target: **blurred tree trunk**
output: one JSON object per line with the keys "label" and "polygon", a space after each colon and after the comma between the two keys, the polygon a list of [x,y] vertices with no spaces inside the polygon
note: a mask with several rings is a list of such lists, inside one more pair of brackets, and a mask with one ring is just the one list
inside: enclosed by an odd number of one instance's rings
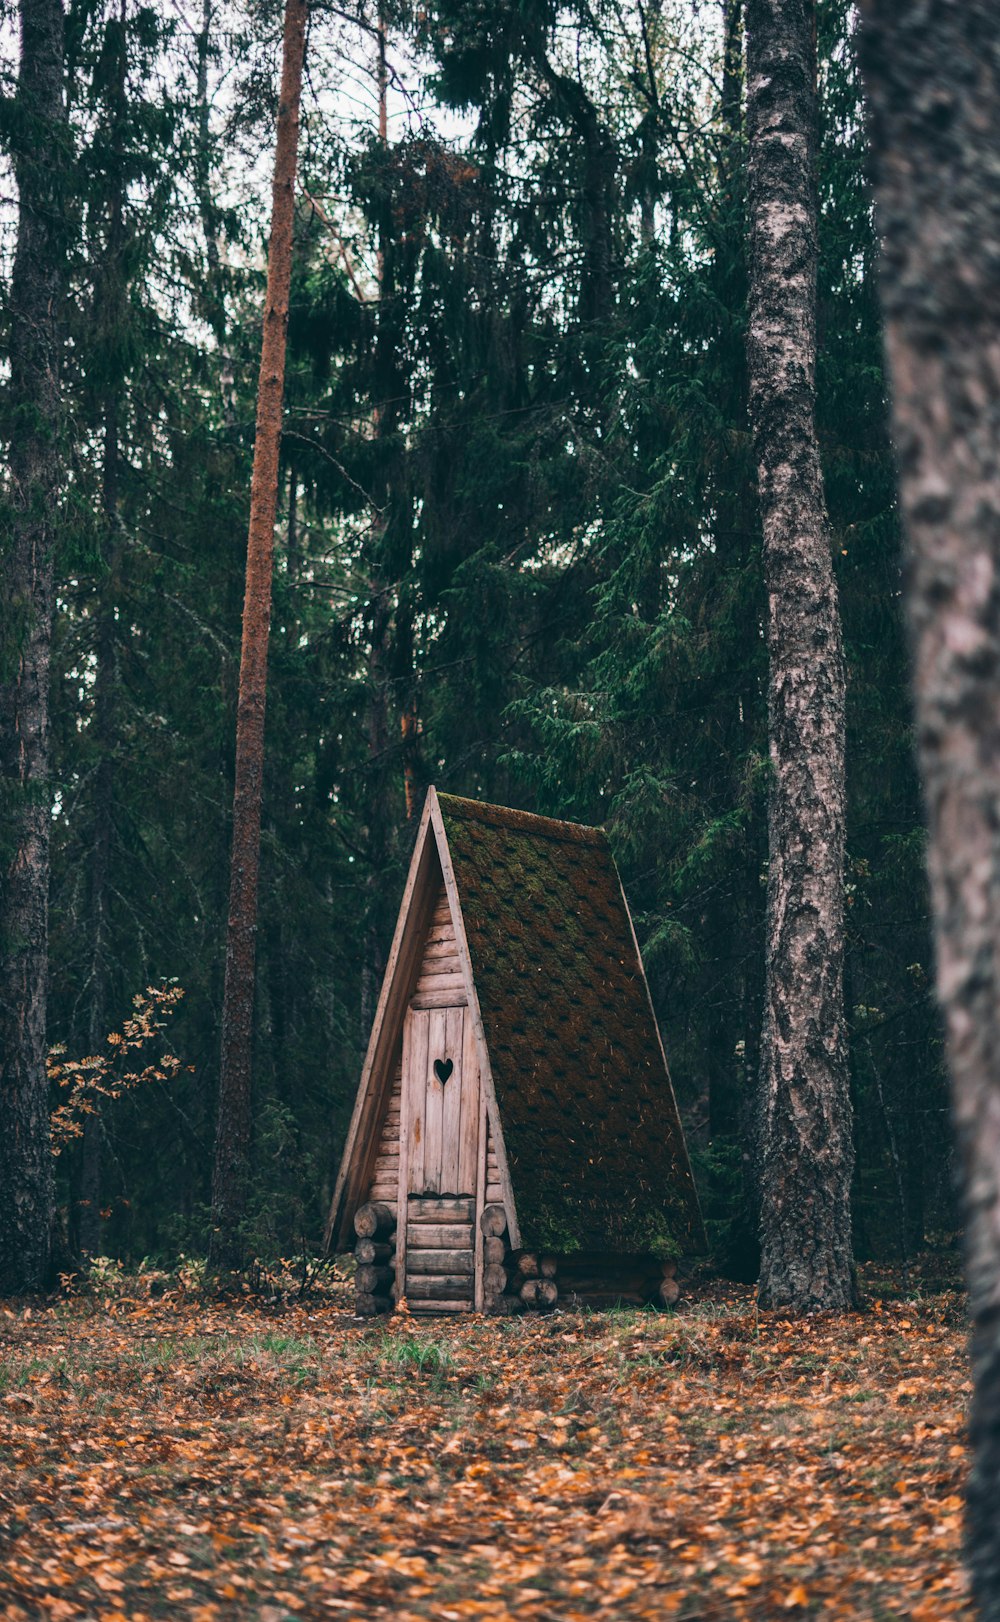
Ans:
{"label": "blurred tree trunk", "polygon": [[974,1458],[969,1487],[968,1549],[975,1597],[983,1622],[1000,1620],[1000,1070],[1000,342],[1000,14],[993,0],[905,5],[899,0],[865,0],[861,56],[869,104],[878,222],[883,244],[881,282],[902,506],[910,547],[908,601],[914,647],[919,753],[930,831],[929,861],[936,932],[938,993],[945,1012],[967,1230],[967,1261],[973,1323],[974,1390],[971,1429]]}
{"label": "blurred tree trunk", "polygon": [[308,0],[286,0],[266,297],[254,451],[238,703],[229,912],[222,1032],[220,1085],[212,1190],[213,1220],[212,1259],[215,1266],[237,1268],[243,1261],[242,1228],[248,1197],[256,939],[268,643],[270,627],[274,533],[277,505],[286,343],[292,255],[299,118]]}
{"label": "blurred tree trunk", "polygon": [[0,1295],[38,1289],[46,1284],[49,1268],[52,1191],[46,1063],[46,1027],[50,797],[49,768],[49,676],[54,587],[55,524],[66,476],[60,442],[60,314],[65,282],[64,216],[68,133],[64,92],[64,21],[61,0],[20,0],[20,68],[14,108],[13,164],[18,191],[17,240],[9,298],[10,507],[4,540],[0,612],[0,774],[2,781],[0,932]]}
{"label": "blurred tree trunk", "polygon": [[750,410],[757,467],[768,603],[770,796],[765,996],[759,1101],[761,1274],[760,1301],[764,1308],[796,1312],[848,1308],[853,1300],[850,1199],[853,1158],[843,993],[844,726],[845,684],[840,622],[814,417],[815,391],[817,250],[815,37],[813,0],[749,0],[746,6],[749,260],[748,363]]}

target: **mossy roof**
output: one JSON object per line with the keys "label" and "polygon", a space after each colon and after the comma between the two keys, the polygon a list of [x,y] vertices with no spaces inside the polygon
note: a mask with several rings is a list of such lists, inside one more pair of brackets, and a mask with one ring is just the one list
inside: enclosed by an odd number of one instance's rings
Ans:
{"label": "mossy roof", "polygon": [[461,904],[524,1245],[638,1252],[672,1242],[685,1251],[703,1247],[703,1229],[683,1135],[616,866],[604,831],[441,794],[439,800]]}

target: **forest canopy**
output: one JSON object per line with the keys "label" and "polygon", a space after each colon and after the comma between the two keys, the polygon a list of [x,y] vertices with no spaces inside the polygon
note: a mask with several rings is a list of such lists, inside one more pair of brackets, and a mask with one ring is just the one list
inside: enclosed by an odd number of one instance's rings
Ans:
{"label": "forest canopy", "polygon": [[[745,107],[740,3],[386,4],[312,7],[302,109],[266,732],[257,978],[251,1244],[261,1256],[312,1244],[321,1230],[426,786],[607,827],[632,908],[717,1260],[740,1277],[755,1277],[748,1113],[760,1056],[768,797],[766,604],[748,407]],[[276,6],[76,0],[66,9],[64,134],[51,162],[66,274],[56,296],[66,335],[60,379],[50,729],[52,787],[48,1041],[77,1062],[103,1054],[149,986],[177,985],[168,1071],[107,1101],[55,1163],[64,1244],[131,1258],[204,1248],[209,1225],[243,585],[281,17]],[[857,1256],[903,1257],[953,1230],[946,1091],[933,998],[921,809],[913,755],[896,512],[853,10],[844,0],[819,3],[817,425],[847,670],[846,994],[855,1154],[853,1221]],[[18,387],[13,167],[3,181],[0,428],[6,460],[31,426]],[[1,140],[14,168],[31,140],[32,109],[13,96],[17,38],[6,16]],[[20,629],[6,617],[2,657],[14,659]]]}

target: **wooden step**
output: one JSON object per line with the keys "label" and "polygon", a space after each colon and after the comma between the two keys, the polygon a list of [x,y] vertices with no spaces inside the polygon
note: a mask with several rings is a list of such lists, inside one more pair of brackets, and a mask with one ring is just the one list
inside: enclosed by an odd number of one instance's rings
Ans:
{"label": "wooden step", "polygon": [[407,1249],[472,1250],[472,1223],[439,1225],[409,1223],[407,1229]]}
{"label": "wooden step", "polygon": [[470,1299],[432,1301],[428,1300],[414,1300],[408,1303],[410,1310],[415,1314],[446,1314],[472,1311],[473,1304]]}
{"label": "wooden step", "polygon": [[472,1249],[422,1249],[408,1248],[406,1260],[407,1275],[458,1274],[472,1274],[475,1268]]}
{"label": "wooden step", "polygon": [[475,1197],[455,1196],[441,1197],[419,1196],[409,1195],[408,1200],[408,1220],[411,1224],[415,1222],[471,1222],[474,1215]]}
{"label": "wooden step", "polygon": [[444,1300],[461,1299],[472,1294],[472,1278],[466,1275],[450,1273],[437,1276],[417,1275],[412,1277],[407,1270],[405,1295],[408,1302],[412,1300]]}

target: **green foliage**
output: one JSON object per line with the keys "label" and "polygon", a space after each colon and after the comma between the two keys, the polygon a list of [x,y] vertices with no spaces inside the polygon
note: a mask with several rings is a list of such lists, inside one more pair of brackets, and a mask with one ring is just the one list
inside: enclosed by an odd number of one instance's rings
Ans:
{"label": "green foliage", "polygon": [[[426,65],[429,105],[466,111],[441,139],[432,120],[392,121],[387,144],[308,103],[292,303],[269,682],[255,1044],[256,1136],[250,1248],[267,1261],[317,1236],[326,1210],[413,834],[406,807],[432,779],[442,788],[608,826],[633,911],[717,1254],[746,1250],[746,1131],[759,1038],[768,787],[763,585],[746,406],[743,159],[738,60],[725,61],[713,10],[668,4],[658,10],[436,0],[418,14],[389,7],[389,30]],[[74,465],[60,532],[51,727],[57,794],[52,826],[51,1037],[77,1054],[95,1050],[135,988],[177,975],[188,989],[171,1037],[194,1071],[120,1100],[103,1121],[104,1250],[131,1257],[196,1251],[205,1241],[217,1072],[240,618],[262,287],[261,197],[227,201],[270,137],[272,11],[245,34],[190,37],[165,13],[102,3],[69,9],[67,80],[77,181],[63,394]],[[821,0],[819,429],[849,669],[848,988],[855,1021],[856,1212],[861,1252],[912,1249],[924,1227],[950,1226],[949,1166],[900,598],[900,564],[859,96],[847,0]],[[75,1146],[60,1157],[60,1196],[72,1238],[84,1165]],[[226,129],[211,106],[218,81],[246,58],[227,98]],[[906,1235],[901,1235],[891,1144],[902,1168]],[[331,20],[316,13],[313,49],[325,49]],[[17,417],[4,395],[0,431],[8,441]],[[669,1241],[638,1227],[636,1247]],[[15,139],[5,107],[0,143]]]}
{"label": "green foliage", "polygon": [[446,1378],[454,1360],[449,1348],[437,1342],[413,1336],[383,1335],[379,1348],[379,1358],[384,1367],[396,1370],[403,1374],[411,1373],[431,1376],[436,1382]]}

